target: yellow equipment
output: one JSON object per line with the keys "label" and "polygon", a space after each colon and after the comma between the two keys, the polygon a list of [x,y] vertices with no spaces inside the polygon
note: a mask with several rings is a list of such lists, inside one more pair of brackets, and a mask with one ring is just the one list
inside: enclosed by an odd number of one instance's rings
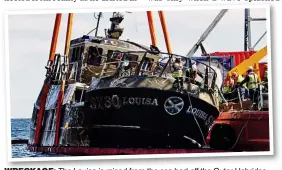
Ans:
{"label": "yellow equipment", "polygon": [[228,74],[235,72],[236,72],[240,75],[245,74],[249,66],[253,66],[254,70],[253,70],[258,76],[260,78],[259,66],[258,63],[261,59],[267,55],[267,46],[265,46],[265,47],[261,49],[244,61],[240,64],[238,65],[228,72]]}

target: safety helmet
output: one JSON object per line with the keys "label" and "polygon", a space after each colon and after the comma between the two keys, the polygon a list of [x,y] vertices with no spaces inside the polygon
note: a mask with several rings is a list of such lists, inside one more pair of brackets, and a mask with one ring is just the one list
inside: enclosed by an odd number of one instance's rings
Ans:
{"label": "safety helmet", "polygon": [[253,71],[253,67],[251,66],[249,66],[247,70],[249,71]]}
{"label": "safety helmet", "polygon": [[236,77],[238,75],[237,72],[232,72],[232,76]]}

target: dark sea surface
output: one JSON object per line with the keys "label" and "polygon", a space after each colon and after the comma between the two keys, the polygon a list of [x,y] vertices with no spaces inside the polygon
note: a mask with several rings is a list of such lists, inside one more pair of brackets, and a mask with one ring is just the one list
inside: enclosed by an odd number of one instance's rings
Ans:
{"label": "dark sea surface", "polygon": [[[29,135],[30,119],[12,119],[11,122],[11,136],[12,140],[21,139],[29,139]],[[12,145],[12,157],[15,158],[35,157],[52,157],[65,156],[65,155],[47,154],[36,153],[30,152],[26,149],[27,145],[25,144],[15,144],[17,145]]]}

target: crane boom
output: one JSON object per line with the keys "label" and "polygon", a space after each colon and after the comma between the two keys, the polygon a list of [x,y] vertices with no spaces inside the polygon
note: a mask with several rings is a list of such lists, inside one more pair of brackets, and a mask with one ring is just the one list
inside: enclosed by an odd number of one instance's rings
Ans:
{"label": "crane boom", "polygon": [[185,56],[190,57],[197,51],[199,47],[202,43],[208,36],[211,32],[216,26],[218,23],[226,13],[228,10],[229,9],[224,9],[220,11],[220,12],[212,22],[206,30],[202,35],[198,41],[192,48],[188,53],[188,54]]}

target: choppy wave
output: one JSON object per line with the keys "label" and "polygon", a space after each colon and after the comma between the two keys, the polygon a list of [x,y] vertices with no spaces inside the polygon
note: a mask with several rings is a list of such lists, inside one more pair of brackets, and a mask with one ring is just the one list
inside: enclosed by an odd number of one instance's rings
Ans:
{"label": "choppy wave", "polygon": [[[11,138],[12,140],[19,139],[29,139],[29,135],[30,119],[12,119],[11,122]],[[26,145],[24,144],[15,144],[13,145],[12,146],[12,157],[15,158],[37,157],[52,157],[57,156],[55,157],[62,156],[64,155],[49,154],[45,154],[30,152],[26,149]]]}

